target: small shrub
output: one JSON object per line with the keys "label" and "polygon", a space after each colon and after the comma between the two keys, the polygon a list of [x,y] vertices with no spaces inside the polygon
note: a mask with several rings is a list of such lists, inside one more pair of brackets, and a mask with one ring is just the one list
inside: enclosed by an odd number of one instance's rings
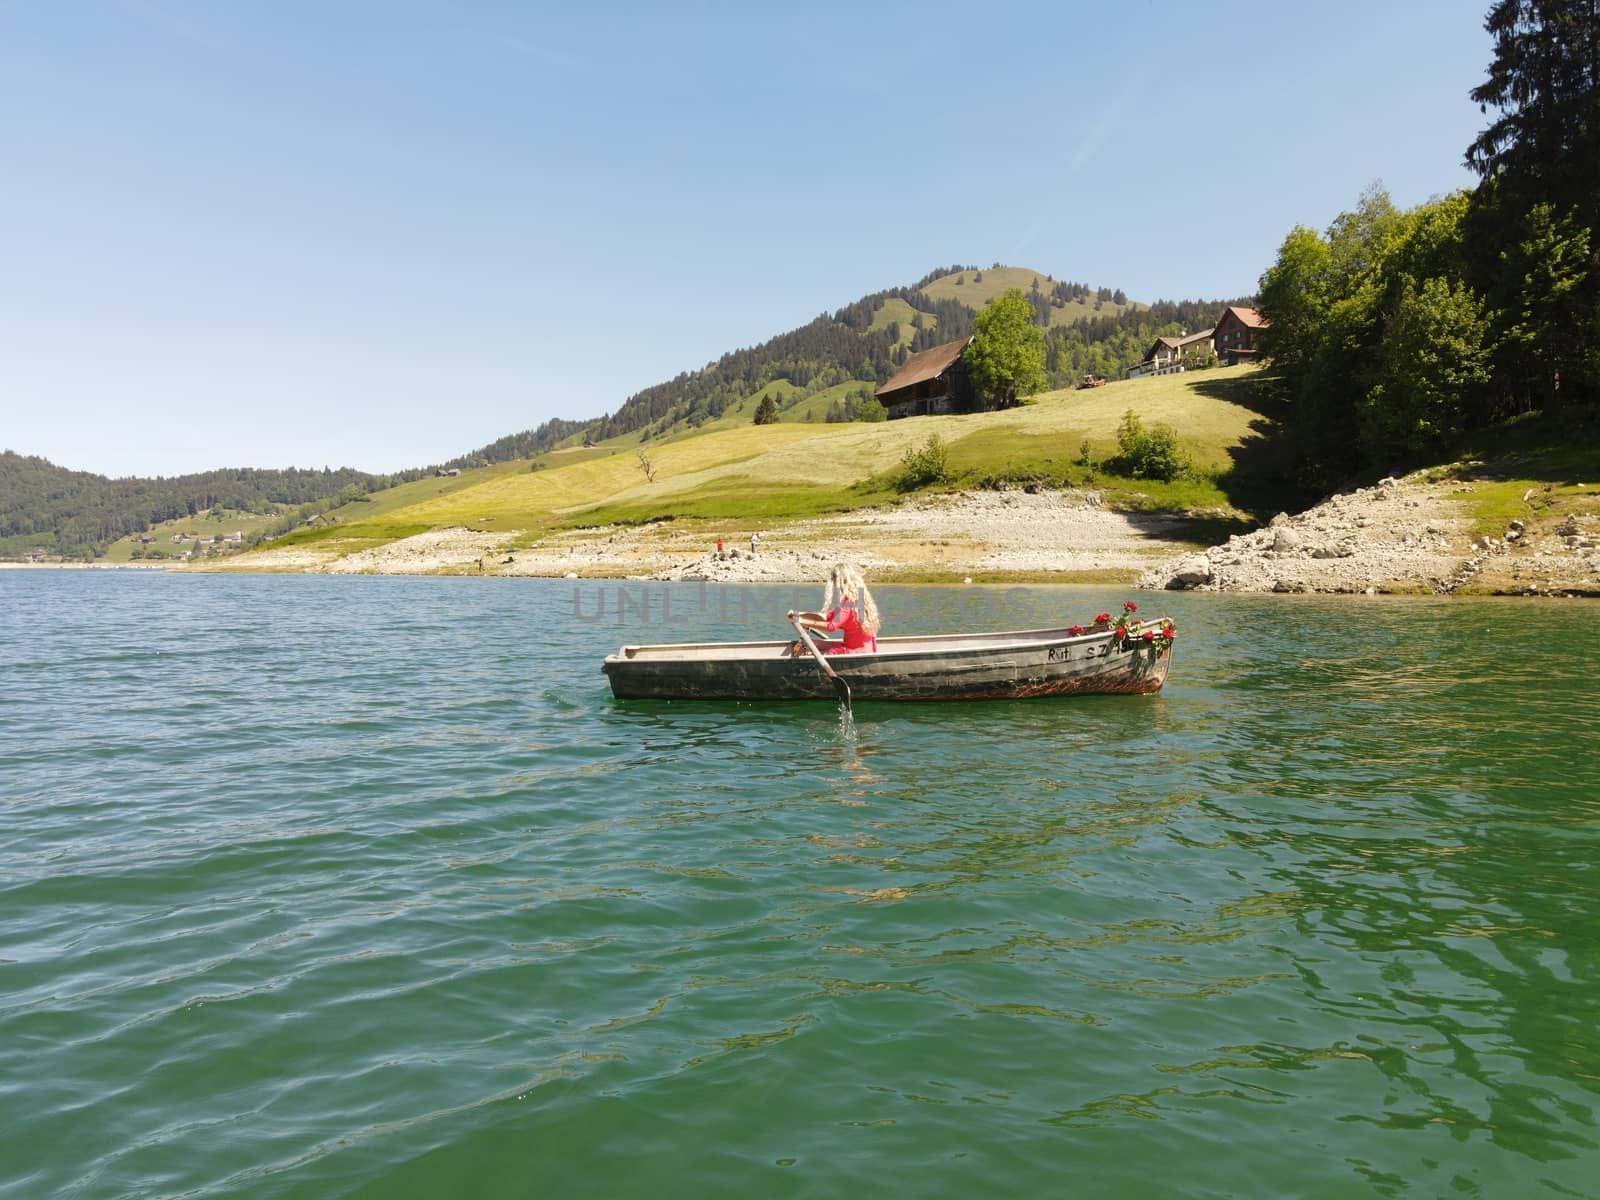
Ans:
{"label": "small shrub", "polygon": [[1117,435],[1121,454],[1116,467],[1133,478],[1171,482],[1188,474],[1192,468],[1192,462],[1179,444],[1176,431],[1166,424],[1158,424],[1146,430],[1138,414],[1129,408],[1119,426]]}
{"label": "small shrub", "polygon": [[896,489],[903,492],[908,492],[921,487],[949,482],[951,476],[948,461],[948,451],[943,439],[932,433],[922,447],[908,447],[901,461],[901,465],[894,481]]}

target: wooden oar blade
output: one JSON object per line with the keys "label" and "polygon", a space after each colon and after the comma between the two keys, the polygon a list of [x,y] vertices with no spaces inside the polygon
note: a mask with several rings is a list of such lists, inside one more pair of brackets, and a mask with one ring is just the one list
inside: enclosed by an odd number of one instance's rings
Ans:
{"label": "wooden oar blade", "polygon": [[809,633],[794,613],[790,612],[789,620],[814,659],[825,675],[833,681],[841,703],[847,711],[852,709],[852,699],[848,684],[831,666],[815,644]]}

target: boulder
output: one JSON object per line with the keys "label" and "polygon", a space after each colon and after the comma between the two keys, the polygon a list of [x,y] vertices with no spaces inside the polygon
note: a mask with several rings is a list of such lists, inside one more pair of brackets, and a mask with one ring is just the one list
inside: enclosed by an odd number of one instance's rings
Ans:
{"label": "boulder", "polygon": [[1213,575],[1211,564],[1204,556],[1194,555],[1181,561],[1174,570],[1167,588],[1176,590],[1197,587],[1211,582]]}

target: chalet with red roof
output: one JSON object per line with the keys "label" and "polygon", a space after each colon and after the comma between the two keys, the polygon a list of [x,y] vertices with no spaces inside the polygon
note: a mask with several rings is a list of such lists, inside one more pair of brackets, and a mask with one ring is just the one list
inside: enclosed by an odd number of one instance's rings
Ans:
{"label": "chalet with red roof", "polygon": [[1259,352],[1262,332],[1270,324],[1257,309],[1229,305],[1216,324],[1213,337],[1216,351],[1220,360],[1227,365],[1255,360]]}
{"label": "chalet with red roof", "polygon": [[978,411],[985,407],[972,389],[962,354],[973,339],[966,337],[911,355],[893,377],[877,389],[875,394],[886,410],[889,420],[910,416]]}

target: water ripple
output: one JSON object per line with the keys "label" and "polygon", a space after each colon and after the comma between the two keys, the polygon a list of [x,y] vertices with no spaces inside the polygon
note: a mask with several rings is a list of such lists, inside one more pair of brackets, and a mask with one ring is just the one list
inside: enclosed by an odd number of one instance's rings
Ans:
{"label": "water ripple", "polygon": [[[0,1198],[171,1196],[837,1194],[880,1176],[915,1194],[1057,1194],[1070,1178],[1095,1195],[1586,1195],[1598,1161],[1600,965],[1587,932],[1600,918],[1600,721],[1584,609],[1572,605],[1163,597],[1182,630],[1176,669],[1161,697],[928,706],[790,706],[612,703],[596,665],[617,642],[749,636],[751,622],[791,606],[790,588],[620,605],[599,584],[488,586],[481,580],[241,579],[66,572],[0,574],[0,914],[0,1094],[7,1114]],[[897,631],[1061,624],[1121,600],[1096,589],[882,589]]]}

